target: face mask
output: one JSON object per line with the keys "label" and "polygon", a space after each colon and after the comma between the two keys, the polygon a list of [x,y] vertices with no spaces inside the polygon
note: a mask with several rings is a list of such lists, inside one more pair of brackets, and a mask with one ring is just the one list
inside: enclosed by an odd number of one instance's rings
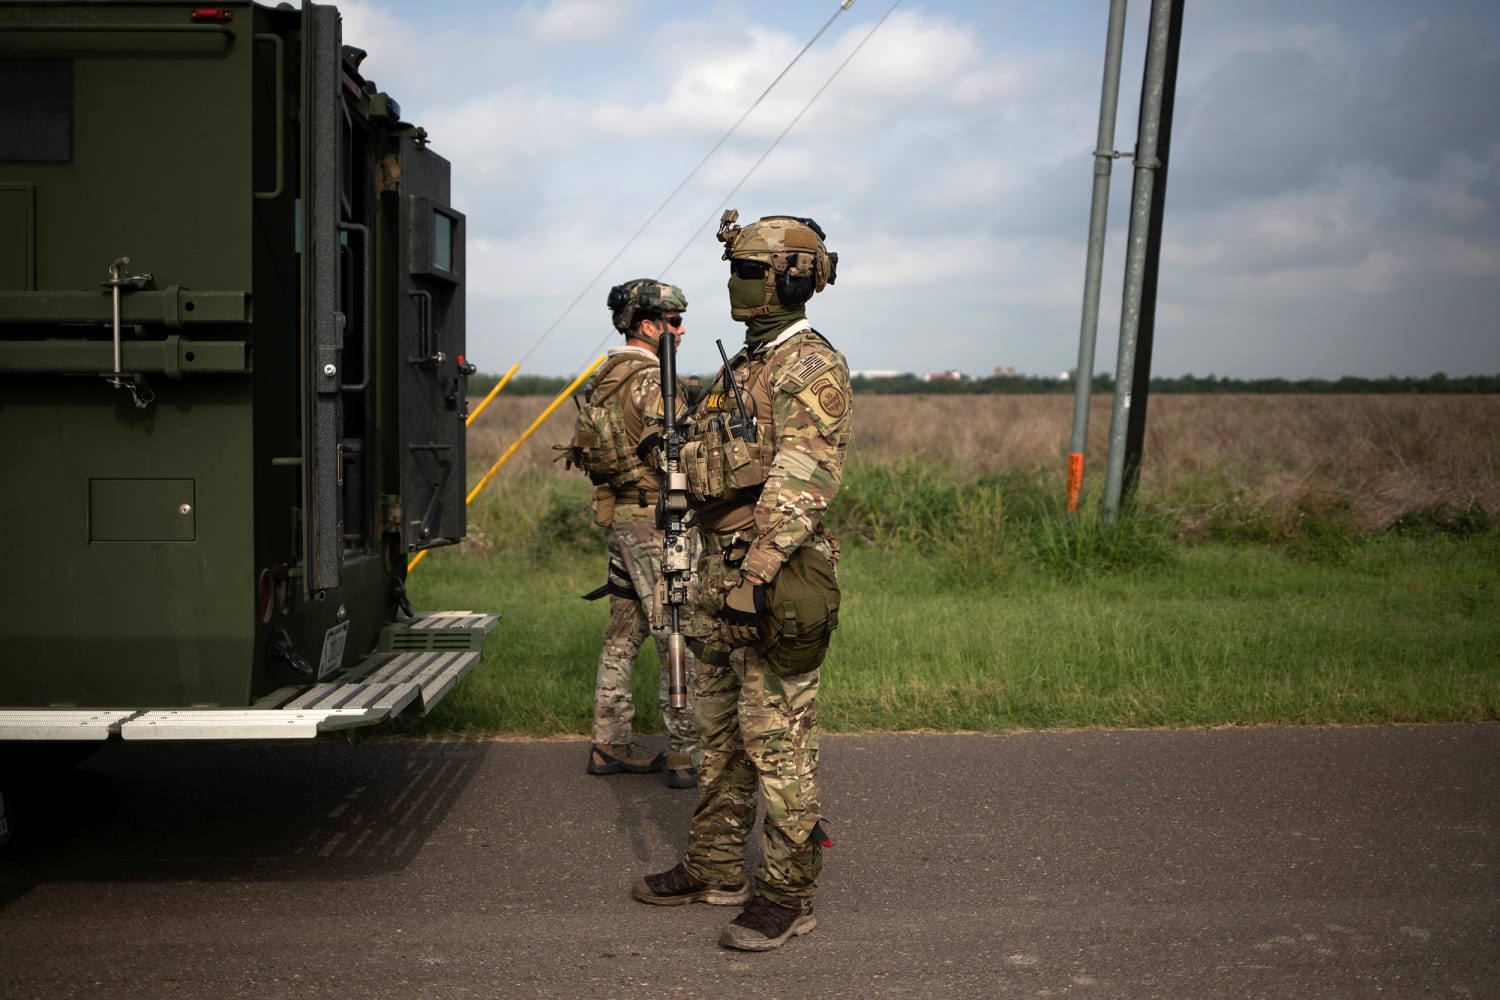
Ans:
{"label": "face mask", "polygon": [[765,304],[765,281],[761,278],[744,279],[731,276],[728,280],[729,299],[732,310],[748,310],[758,308]]}

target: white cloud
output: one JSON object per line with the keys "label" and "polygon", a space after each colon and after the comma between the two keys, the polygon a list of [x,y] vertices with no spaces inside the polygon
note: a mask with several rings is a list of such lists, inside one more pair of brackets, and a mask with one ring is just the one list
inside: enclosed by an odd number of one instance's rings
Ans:
{"label": "white cloud", "polygon": [[428,115],[423,124],[445,157],[464,166],[464,170],[483,176],[492,175],[517,158],[571,149],[577,143],[576,128],[589,114],[589,106],[579,100],[522,87],[508,87]]}
{"label": "white cloud", "polygon": [[629,38],[631,27],[637,18],[636,5],[625,0],[552,0],[540,9],[529,6],[523,9],[517,19],[519,26],[539,39],[552,44],[565,44],[618,37],[623,41]]}
{"label": "white cloud", "polygon": [[[972,31],[945,18],[931,18],[920,12],[897,10],[867,42],[838,78],[837,84],[845,97],[859,100],[871,98],[905,104],[951,91],[953,82],[964,74],[965,69],[979,59],[982,51]],[[864,41],[874,23],[849,26],[832,49],[817,55],[813,64],[827,71],[819,74],[820,79],[826,78]]]}

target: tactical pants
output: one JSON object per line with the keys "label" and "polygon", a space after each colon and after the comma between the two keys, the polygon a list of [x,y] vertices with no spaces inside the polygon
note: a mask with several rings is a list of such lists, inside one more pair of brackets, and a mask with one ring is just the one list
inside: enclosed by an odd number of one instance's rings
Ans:
{"label": "tactical pants", "polygon": [[691,824],[686,869],[696,877],[714,884],[738,883],[743,876],[747,840],[756,817],[758,791],[766,803],[761,860],[755,876],[757,892],[782,905],[797,905],[812,898],[821,864],[821,849],[812,833],[821,813],[817,769],[816,698],[820,671],[787,678],[777,677],[751,648],[730,653],[730,664],[719,665],[700,660],[694,696],[695,716],[704,754],[699,773],[699,799]]}
{"label": "tactical pants", "polygon": [[[747,841],[757,813],[757,791],[765,803],[761,860],[755,876],[757,892],[782,905],[796,905],[812,899],[821,865],[821,849],[812,831],[822,814],[818,782],[817,695],[820,670],[786,677],[778,676],[754,649],[744,648],[728,652],[708,640],[698,664],[693,708],[704,755],[699,772],[699,800],[691,823],[686,868],[693,875],[712,884],[737,884],[743,876]],[[722,552],[730,543],[728,537],[705,536],[698,583],[704,603],[694,620],[700,644],[706,639],[711,609],[721,604],[725,580],[739,572],[724,565]]]}
{"label": "tactical pants", "polygon": [[[610,559],[625,568],[637,597],[631,598],[610,594],[610,618],[597,667],[593,729],[594,743],[626,744],[632,741],[635,710],[632,694],[633,671],[638,653],[651,631],[648,611],[660,577],[663,548],[662,533],[650,522],[616,522],[605,529]],[[691,754],[696,759],[699,749],[691,702],[684,709],[672,709],[669,702],[666,633],[654,633],[660,663],[659,702],[671,752]],[[696,661],[690,652],[686,657],[689,691],[693,690]]]}

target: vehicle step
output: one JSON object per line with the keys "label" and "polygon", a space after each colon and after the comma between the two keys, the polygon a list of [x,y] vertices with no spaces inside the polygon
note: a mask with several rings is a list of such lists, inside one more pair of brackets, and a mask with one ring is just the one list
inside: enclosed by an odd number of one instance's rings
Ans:
{"label": "vehicle step", "polygon": [[115,709],[106,710],[96,709],[81,710],[61,709],[0,709],[0,741],[102,741],[109,738],[114,727],[137,713],[133,710]]}
{"label": "vehicle step", "polygon": [[320,733],[379,722],[389,714],[375,709],[335,708],[303,711],[240,709],[195,709],[147,711],[119,726],[120,737],[125,740],[162,740],[311,739]]}

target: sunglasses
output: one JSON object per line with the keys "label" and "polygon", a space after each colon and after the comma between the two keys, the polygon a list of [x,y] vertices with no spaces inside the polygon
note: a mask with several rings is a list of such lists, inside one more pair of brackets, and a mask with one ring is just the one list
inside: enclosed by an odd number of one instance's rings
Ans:
{"label": "sunglasses", "polygon": [[731,259],[730,264],[731,274],[736,278],[752,280],[762,278],[766,275],[769,266],[759,261],[744,259]]}
{"label": "sunglasses", "polygon": [[674,329],[682,328],[683,318],[681,315],[664,317],[665,324]]}

